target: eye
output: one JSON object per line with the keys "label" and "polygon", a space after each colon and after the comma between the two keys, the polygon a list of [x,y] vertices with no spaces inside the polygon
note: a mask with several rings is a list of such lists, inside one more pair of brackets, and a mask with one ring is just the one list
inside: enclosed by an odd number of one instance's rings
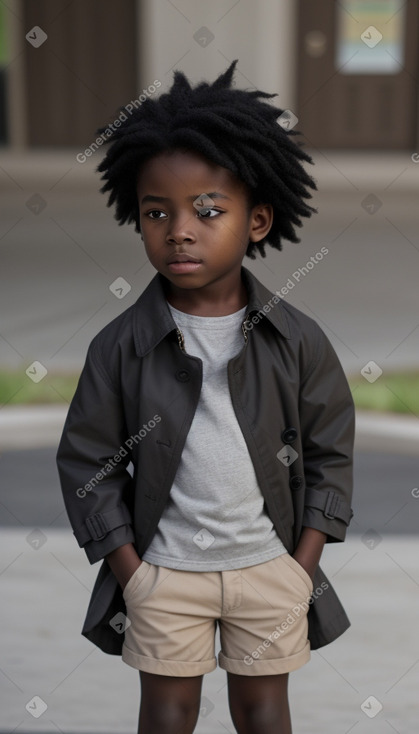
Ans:
{"label": "eye", "polygon": [[[200,218],[213,218],[218,215],[222,214],[222,211],[221,211],[214,209],[202,207],[198,212]],[[214,216],[209,216],[212,214]]]}
{"label": "eye", "polygon": [[157,214],[157,215],[161,214],[164,216],[166,216],[164,212],[160,210],[152,210],[148,212],[145,215],[151,219],[160,219],[162,218],[158,216],[156,217],[151,215]]}

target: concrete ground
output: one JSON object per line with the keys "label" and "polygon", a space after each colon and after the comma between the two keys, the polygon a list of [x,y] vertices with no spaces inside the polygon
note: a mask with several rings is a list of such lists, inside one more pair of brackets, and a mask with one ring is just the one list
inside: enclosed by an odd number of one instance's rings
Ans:
{"label": "concrete ground", "polygon": [[[3,529],[0,540],[2,601],[0,633],[2,656],[0,734],[39,732],[135,734],[140,694],[138,673],[115,656],[106,655],[79,634],[98,566],[89,566],[70,531],[39,528],[36,533],[23,529]],[[333,644],[312,653],[311,662],[290,676],[290,696],[295,734],[395,734],[410,734],[417,729],[417,704],[419,649],[417,622],[419,609],[417,551],[417,537],[385,536],[377,546],[364,544],[358,537],[326,547],[322,566],[343,602],[352,623],[351,628]],[[198,734],[234,733],[228,708],[225,670],[219,668],[204,677]],[[220,649],[217,633],[216,652]]]}

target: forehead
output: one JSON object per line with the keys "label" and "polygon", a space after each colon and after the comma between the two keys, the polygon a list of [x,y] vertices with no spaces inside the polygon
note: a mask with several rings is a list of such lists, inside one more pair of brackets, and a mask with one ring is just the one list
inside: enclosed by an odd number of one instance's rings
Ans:
{"label": "forehead", "polygon": [[246,192],[246,185],[228,169],[215,163],[201,154],[190,151],[175,150],[177,151],[161,153],[147,160],[142,166],[137,179],[137,189],[144,192],[145,188],[153,187],[166,188],[199,188],[201,193],[211,185],[212,190],[216,187],[221,188],[226,192],[238,194]]}

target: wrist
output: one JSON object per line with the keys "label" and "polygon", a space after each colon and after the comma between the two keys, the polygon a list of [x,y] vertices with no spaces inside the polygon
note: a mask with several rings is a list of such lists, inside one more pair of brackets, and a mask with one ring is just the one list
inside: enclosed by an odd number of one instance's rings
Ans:
{"label": "wrist", "polygon": [[298,553],[297,552],[293,554],[294,561],[295,559],[299,565],[303,568],[313,581],[315,572],[318,566],[318,562],[313,562],[312,558]]}
{"label": "wrist", "polygon": [[304,527],[301,534],[300,539],[293,554],[294,559],[300,564],[313,580],[315,572],[319,564],[324,545],[327,538],[327,534],[312,528]]}
{"label": "wrist", "polygon": [[106,556],[106,560],[122,589],[126,586],[127,582],[142,562],[133,544],[129,543],[114,550]]}

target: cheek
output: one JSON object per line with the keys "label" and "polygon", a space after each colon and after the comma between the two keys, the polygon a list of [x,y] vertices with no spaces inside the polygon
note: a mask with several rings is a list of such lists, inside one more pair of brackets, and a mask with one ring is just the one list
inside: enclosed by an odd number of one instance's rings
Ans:
{"label": "cheek", "polygon": [[153,246],[153,241],[146,235],[148,234],[143,232],[143,241],[145,249],[146,252],[149,257],[154,255],[153,254],[157,251],[157,247]]}
{"label": "cheek", "polygon": [[243,221],[237,221],[237,220],[229,225],[228,238],[228,248],[230,252],[236,252],[246,248],[249,240],[249,230]]}
{"label": "cheek", "polygon": [[141,217],[139,221],[140,229],[142,235],[144,239],[151,243],[152,243],[155,238],[151,221],[145,217]]}

